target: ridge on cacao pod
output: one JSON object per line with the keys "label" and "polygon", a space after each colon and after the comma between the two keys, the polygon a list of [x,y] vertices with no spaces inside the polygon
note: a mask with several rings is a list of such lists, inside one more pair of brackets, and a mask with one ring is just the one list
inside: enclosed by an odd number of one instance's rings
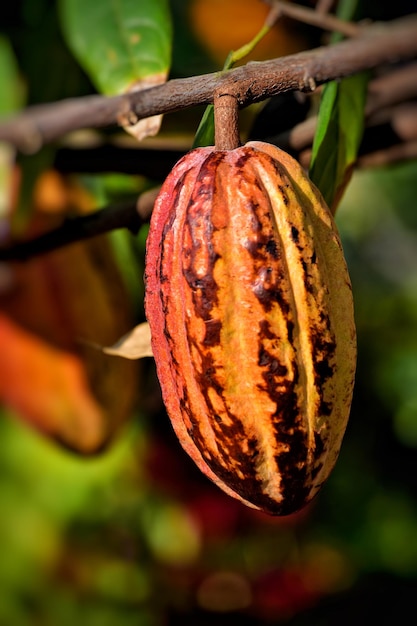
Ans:
{"label": "ridge on cacao pod", "polygon": [[147,244],[146,267],[146,314],[151,330],[153,351],[165,406],[179,441],[198,467],[226,493],[253,507],[278,516],[298,511],[316,495],[336,463],[349,415],[353,389],[356,360],[356,340],[351,285],[337,229],[322,197],[295,159],[274,146],[261,142],[250,142],[242,147],[223,151],[211,147],[194,149],[176,164],[163,185],[153,211]]}

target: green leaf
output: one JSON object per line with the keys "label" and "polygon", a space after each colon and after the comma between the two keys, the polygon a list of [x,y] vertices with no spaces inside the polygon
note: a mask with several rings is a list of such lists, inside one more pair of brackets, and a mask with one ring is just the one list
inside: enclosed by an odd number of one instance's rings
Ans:
{"label": "green leaf", "polygon": [[324,88],[319,113],[316,133],[313,144],[310,168],[310,177],[320,190],[329,206],[334,207],[341,195],[348,181],[353,166],[356,160],[364,128],[364,112],[367,92],[368,74],[363,73],[347,78],[340,82],[330,82]]}
{"label": "green leaf", "polygon": [[214,145],[214,106],[211,104],[206,107],[201,120],[197,130],[195,136],[193,143],[192,148]]}
{"label": "green leaf", "polygon": [[168,0],[104,0],[86,2],[82,0],[60,0],[60,9],[62,26],[68,45],[77,59],[99,91],[107,95],[113,95],[124,92],[137,83],[144,82],[155,83],[164,81],[170,68],[172,37],[171,19]]}
{"label": "green leaf", "polygon": [[[339,0],[337,8],[337,15],[340,19],[345,20],[350,20],[354,19],[358,11],[358,7],[360,10],[360,4],[359,0]],[[342,35],[339,33],[334,33],[333,40],[341,39]]]}
{"label": "green leaf", "polygon": [[[20,80],[17,62],[14,55],[12,48],[7,38],[0,36],[0,83],[2,88],[0,90],[0,116],[6,116],[11,114],[22,106],[24,98],[24,93],[23,86]],[[5,142],[0,142],[0,220],[4,218],[8,219],[11,210],[10,203],[15,183],[14,178],[15,150],[12,145]]]}
{"label": "green leaf", "polygon": [[[329,206],[334,211],[350,178],[357,155],[364,129],[364,119],[368,79],[368,73],[362,73],[342,80],[330,82],[324,86],[321,99],[316,132],[313,144],[310,166],[310,177],[320,190]],[[358,0],[340,0],[337,13],[340,18],[346,20],[352,19],[358,8]],[[340,40],[342,36],[336,32],[332,37],[333,42]]]}
{"label": "green leaf", "polygon": [[23,102],[23,87],[19,77],[18,68],[10,43],[5,37],[0,36],[0,80],[2,87],[0,91],[0,115],[8,115],[20,108]]}

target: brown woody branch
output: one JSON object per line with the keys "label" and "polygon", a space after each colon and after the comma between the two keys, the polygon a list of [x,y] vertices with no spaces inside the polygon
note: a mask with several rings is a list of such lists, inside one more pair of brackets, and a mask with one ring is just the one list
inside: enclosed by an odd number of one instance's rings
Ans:
{"label": "brown woody branch", "polygon": [[215,145],[217,150],[232,150],[238,147],[240,143],[238,116],[238,108],[236,98],[228,94],[220,93],[215,95],[214,102]]}
{"label": "brown woody branch", "polygon": [[0,262],[9,261],[24,261],[39,254],[43,254],[77,241],[82,241],[101,234],[120,228],[127,228],[136,235],[142,223],[137,210],[136,203],[131,201],[103,208],[89,215],[65,219],[60,226],[32,239],[17,242],[13,241],[7,246],[0,248]]}
{"label": "brown woody branch", "polygon": [[287,91],[313,91],[317,85],[389,63],[408,60],[417,57],[417,14],[384,23],[379,23],[363,28],[357,37],[343,42],[264,62],[253,62],[239,68],[225,72],[172,80],[163,85],[127,95],[113,97],[89,96],[29,108],[17,116],[0,123],[0,140],[9,142],[22,151],[33,152],[39,149],[43,144],[54,141],[69,132],[83,128],[98,128],[116,124],[125,125],[153,115],[172,112],[193,106],[212,103],[214,94],[222,91],[234,96],[241,107]]}
{"label": "brown woody branch", "polygon": [[141,226],[149,220],[159,188],[155,188],[141,194],[136,201],[127,201],[102,208],[91,214],[65,219],[61,225],[31,240],[12,242],[7,246],[0,248],[0,262],[9,261],[24,261],[34,256],[47,253],[77,241],[81,241],[122,228],[128,230],[134,235],[138,233]]}
{"label": "brown woody branch", "polygon": [[320,14],[324,15],[328,13],[331,9],[334,3],[334,0],[317,0],[316,7],[316,11]]}

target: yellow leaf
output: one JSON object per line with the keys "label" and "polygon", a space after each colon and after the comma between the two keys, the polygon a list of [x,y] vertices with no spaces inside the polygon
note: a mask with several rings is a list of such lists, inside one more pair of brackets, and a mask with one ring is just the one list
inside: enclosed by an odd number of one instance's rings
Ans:
{"label": "yellow leaf", "polygon": [[128,359],[139,359],[145,357],[149,357],[153,356],[151,345],[151,337],[149,324],[146,322],[136,326],[135,328],[124,336],[112,346],[103,348],[103,352],[107,354],[118,356]]}

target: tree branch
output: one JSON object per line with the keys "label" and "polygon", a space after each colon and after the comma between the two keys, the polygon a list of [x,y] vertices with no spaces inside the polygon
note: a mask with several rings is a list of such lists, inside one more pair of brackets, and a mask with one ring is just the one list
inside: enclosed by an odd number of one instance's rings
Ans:
{"label": "tree branch", "polygon": [[137,234],[142,224],[149,220],[159,187],[145,192],[135,201],[127,201],[102,208],[91,214],[72,218],[66,218],[61,225],[31,240],[9,242],[8,246],[0,248],[0,262],[9,261],[24,261],[33,256],[46,253],[69,244],[87,239],[122,228],[127,229],[134,234]]}
{"label": "tree branch", "polygon": [[338,32],[348,37],[354,37],[359,35],[362,27],[355,23],[343,20],[334,15],[328,13],[324,9],[325,7],[314,9],[307,8],[297,4],[292,4],[287,1],[269,0],[264,0],[270,5],[276,8],[278,12],[278,16],[283,15],[298,20],[302,22],[325,30]]}
{"label": "tree branch", "polygon": [[188,107],[212,103],[214,94],[223,91],[236,97],[241,107],[287,91],[312,91],[319,84],[365,70],[369,70],[384,64],[407,60],[417,57],[417,15],[413,14],[390,22],[373,24],[360,30],[360,35],[351,40],[264,62],[252,62],[236,69],[225,72],[172,80],[162,85],[139,92],[114,97],[88,96],[29,108],[16,117],[0,122],[0,141],[9,142],[22,151],[29,153],[37,151],[43,144],[54,141],[68,132],[83,128],[98,128],[116,124],[125,125],[153,115],[177,111]]}
{"label": "tree branch", "polygon": [[334,0],[317,0],[316,8],[315,10],[319,13],[323,14],[327,14],[331,9],[334,3]]}
{"label": "tree branch", "polygon": [[24,261],[36,255],[46,253],[74,242],[84,240],[120,228],[127,228],[133,232],[138,232],[142,222],[138,214],[135,201],[109,206],[88,215],[71,218],[66,218],[60,226],[31,240],[10,243],[7,247],[0,248],[0,262],[13,260],[18,261]]}

